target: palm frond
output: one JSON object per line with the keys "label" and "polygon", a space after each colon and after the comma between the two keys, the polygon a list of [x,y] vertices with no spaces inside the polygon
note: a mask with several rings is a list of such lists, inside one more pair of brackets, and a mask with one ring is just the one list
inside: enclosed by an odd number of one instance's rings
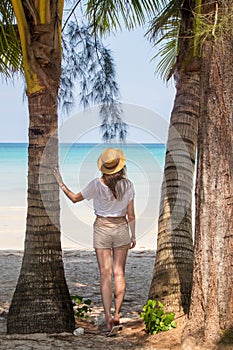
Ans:
{"label": "palm frond", "polygon": [[180,12],[180,4],[177,3],[172,0],[167,1],[167,2],[165,6],[160,5],[159,11],[150,23],[149,27],[146,34],[152,42],[156,40],[163,32],[165,27],[167,30],[167,26],[171,23],[172,19],[176,19],[181,17]]}
{"label": "palm frond", "polygon": [[153,20],[146,34],[151,42],[152,42],[154,47],[159,47],[159,48],[156,54],[152,59],[152,60],[156,58],[161,57],[161,59],[157,65],[157,72],[163,79],[168,80],[170,77],[170,73],[176,62],[176,59],[179,52],[179,36],[181,23],[180,6],[183,4],[172,1],[167,2],[165,7],[161,6],[161,10]]}
{"label": "palm frond", "polygon": [[20,41],[19,37],[16,23],[15,18],[11,1],[7,0],[1,0],[0,5],[0,72],[7,77],[11,77],[14,72],[18,71],[22,71],[22,57]]}
{"label": "palm frond", "polygon": [[152,60],[158,57],[162,58],[161,59],[157,65],[157,70],[156,68],[157,73],[161,76],[161,78],[165,80],[169,80],[170,79],[172,70],[175,65],[178,51],[178,38],[174,37],[170,39],[166,38],[167,39],[160,47],[157,54],[152,58]]}
{"label": "palm frond", "polygon": [[122,22],[126,27],[127,29],[131,29],[138,25],[142,25],[146,23],[155,14],[158,9],[158,1],[154,0],[111,0],[87,0],[87,13],[89,22],[93,25],[93,30],[101,35],[108,33],[112,30],[121,29],[122,27]]}

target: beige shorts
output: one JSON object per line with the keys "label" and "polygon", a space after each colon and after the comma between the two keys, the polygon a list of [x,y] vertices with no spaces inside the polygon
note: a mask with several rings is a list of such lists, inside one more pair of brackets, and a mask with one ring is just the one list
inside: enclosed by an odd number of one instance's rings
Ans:
{"label": "beige shorts", "polygon": [[129,231],[128,223],[125,217],[107,218],[103,217],[97,217],[95,221],[93,227],[94,225],[93,244],[94,248],[106,248],[104,249],[111,248],[130,248],[131,243]]}

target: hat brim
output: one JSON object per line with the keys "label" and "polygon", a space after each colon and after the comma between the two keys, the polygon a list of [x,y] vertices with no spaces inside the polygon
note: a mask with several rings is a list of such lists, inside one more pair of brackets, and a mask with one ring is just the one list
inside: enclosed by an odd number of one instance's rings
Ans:
{"label": "hat brim", "polygon": [[103,174],[114,174],[122,170],[126,163],[126,158],[124,152],[120,150],[118,150],[118,155],[119,161],[117,165],[114,169],[109,169],[105,167],[102,161],[102,157],[101,159],[102,153],[99,157],[97,162],[98,168]]}

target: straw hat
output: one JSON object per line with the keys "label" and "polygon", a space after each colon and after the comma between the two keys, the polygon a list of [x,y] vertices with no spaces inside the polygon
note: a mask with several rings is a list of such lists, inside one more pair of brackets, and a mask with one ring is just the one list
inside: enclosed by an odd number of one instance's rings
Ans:
{"label": "straw hat", "polygon": [[124,153],[122,150],[114,148],[106,148],[99,157],[97,163],[99,170],[104,174],[113,174],[118,172],[125,166],[126,162],[126,158]]}

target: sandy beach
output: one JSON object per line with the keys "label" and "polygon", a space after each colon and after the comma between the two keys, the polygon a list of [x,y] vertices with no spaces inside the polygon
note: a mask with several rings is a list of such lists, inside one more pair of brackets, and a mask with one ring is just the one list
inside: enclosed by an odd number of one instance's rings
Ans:
{"label": "sandy beach", "polygon": [[[66,277],[69,289],[71,295],[77,294],[86,298],[91,298],[93,305],[93,311],[91,317],[94,318],[102,313],[101,300],[99,288],[99,274],[94,250],[87,251],[81,250],[72,250],[70,251],[64,251],[63,256]],[[154,265],[154,251],[143,251],[131,250],[129,254],[127,262],[126,270],[127,290],[122,311],[123,317],[131,318],[136,316],[147,298]],[[18,275],[20,270],[23,251],[15,251],[5,250],[0,252],[0,315],[7,313],[9,306],[17,281]],[[0,333],[4,332],[1,326]]]}
{"label": "sandy beach", "polygon": [[83,350],[89,349],[122,350],[122,349],[149,350],[229,350],[233,348],[222,345],[215,347],[201,347],[188,341],[182,344],[182,331],[185,324],[185,317],[181,317],[177,319],[178,327],[167,332],[163,332],[153,335],[148,335],[145,331],[145,326],[140,316],[140,312],[147,299],[152,276],[155,258],[155,252],[152,250],[135,250],[129,252],[126,269],[127,289],[122,309],[122,314],[121,323],[124,327],[115,337],[107,337],[103,325],[103,311],[99,289],[99,275],[94,250],[74,250],[64,251],[63,256],[66,278],[71,295],[76,294],[92,300],[92,312],[87,320],[76,319],[76,328],[82,327],[84,331],[83,335],[78,336],[68,333],[53,334],[9,335],[6,334],[6,327],[7,315],[10,303],[17,281],[23,255],[22,251],[14,250],[0,250],[0,350],[11,350],[15,348],[21,350],[53,350],[57,349],[66,350],[76,349]]}
{"label": "sandy beach", "polygon": [[[17,281],[18,276],[20,269],[23,252],[21,251],[2,250],[0,253],[0,349],[11,349],[15,346],[19,349],[53,349],[58,348],[65,349],[74,349],[74,344],[80,349],[94,348],[97,340],[106,348],[106,344],[113,342],[112,347],[107,347],[116,349],[116,337],[109,339],[102,334],[98,332],[98,327],[103,321],[103,312],[99,288],[99,277],[95,254],[93,250],[86,251],[82,250],[77,250],[65,251],[63,259],[64,263],[67,282],[71,294],[77,294],[92,300],[92,311],[88,321],[83,327],[85,332],[82,337],[76,337],[72,335],[62,335],[53,337],[48,335],[35,335],[27,336],[23,335],[6,336],[6,319],[9,306]],[[154,264],[155,252],[150,250],[142,251],[135,250],[129,252],[126,270],[127,290],[122,310],[122,323],[125,324],[139,325],[142,330],[144,328],[139,315],[142,308],[147,299]],[[125,337],[123,329],[121,337]],[[93,333],[90,333],[90,325]],[[125,329],[132,328],[128,326]]]}

